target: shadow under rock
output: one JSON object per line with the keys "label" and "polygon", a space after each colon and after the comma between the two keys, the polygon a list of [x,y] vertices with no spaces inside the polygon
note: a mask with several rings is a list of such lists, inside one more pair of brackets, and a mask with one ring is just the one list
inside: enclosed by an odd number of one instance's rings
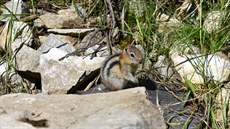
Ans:
{"label": "shadow under rock", "polygon": [[42,89],[41,84],[41,77],[40,73],[33,72],[29,71],[17,71],[18,73],[21,77],[26,79],[30,81],[30,82],[35,84],[35,89],[41,90]]}
{"label": "shadow under rock", "polygon": [[[143,85],[145,86],[147,90],[148,96],[151,102],[155,105],[159,105],[161,110],[162,110],[164,118],[168,125],[168,129],[179,129],[183,128],[184,125],[187,121],[186,129],[196,129],[199,125],[200,127],[202,116],[203,116],[201,112],[197,111],[198,112],[194,113],[191,107],[180,101],[171,93],[169,92],[172,92],[177,96],[183,99],[184,99],[183,95],[184,97],[183,91],[180,91],[179,88],[174,85],[169,85],[166,87],[170,88],[171,91],[166,90],[165,85],[159,83],[153,79],[151,78],[146,78],[148,79],[141,80],[141,85]],[[175,123],[170,125],[169,123]],[[177,123],[178,123],[178,125],[174,124]]]}

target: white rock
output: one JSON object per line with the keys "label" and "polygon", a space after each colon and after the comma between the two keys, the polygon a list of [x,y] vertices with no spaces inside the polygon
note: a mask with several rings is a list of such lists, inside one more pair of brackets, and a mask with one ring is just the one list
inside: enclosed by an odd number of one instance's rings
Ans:
{"label": "white rock", "polygon": [[49,93],[49,94],[56,93],[67,93],[67,92],[72,86],[76,85],[79,80],[79,79],[85,71],[92,71],[99,68],[104,60],[106,59],[102,57],[96,57],[92,59],[90,58],[92,57],[81,57],[71,56],[67,57],[60,61],[58,60],[66,55],[66,53],[56,48],[52,48],[48,53],[41,55],[40,60],[41,75],[42,81],[42,92],[46,94]]}
{"label": "white rock", "polygon": [[45,94],[66,94],[69,89],[73,86],[76,85],[79,79],[82,75],[84,72],[85,71],[78,70],[72,67],[69,67],[68,64],[69,62],[65,64],[57,61],[51,60],[50,60],[45,63],[40,64],[41,71],[42,87],[42,92]]}
{"label": "white rock", "polygon": [[67,63],[71,61],[73,63],[69,64],[69,65],[76,68],[76,69],[81,70],[85,70],[83,71],[87,70],[91,71],[101,67],[101,65],[104,61],[107,58],[103,57],[95,57],[91,59],[91,57],[87,56],[89,57],[77,57],[71,56],[68,58],[66,58],[62,61],[66,63]]}
{"label": "white rock", "polygon": [[182,78],[185,78],[189,80],[193,83],[198,84],[203,84],[202,71],[205,75],[205,76],[216,81],[222,82],[227,80],[229,75],[230,75],[230,64],[229,60],[218,55],[208,55],[207,57],[198,55],[191,55],[183,56],[177,55],[173,55],[172,54],[171,59],[176,67],[175,68]]}
{"label": "white rock", "polygon": [[[147,98],[146,91],[144,87],[139,87],[115,92],[103,93],[99,94],[83,95],[47,95],[39,94],[35,95],[27,94],[14,94],[4,95],[0,97],[0,102],[1,108],[0,115],[1,123],[0,129],[12,129],[16,127],[27,128],[34,128],[38,129],[42,128],[51,129],[62,129],[66,128],[71,129],[92,129],[96,128],[101,129],[158,129],[165,129],[166,127],[163,116],[162,115]],[[31,99],[36,101],[31,101],[31,103],[27,103],[25,100]]]}
{"label": "white rock", "polygon": [[170,56],[185,55],[185,56],[188,55],[195,55],[200,54],[200,52],[199,48],[196,47],[192,45],[188,44],[180,44],[176,45],[171,49],[169,55],[170,53]]}

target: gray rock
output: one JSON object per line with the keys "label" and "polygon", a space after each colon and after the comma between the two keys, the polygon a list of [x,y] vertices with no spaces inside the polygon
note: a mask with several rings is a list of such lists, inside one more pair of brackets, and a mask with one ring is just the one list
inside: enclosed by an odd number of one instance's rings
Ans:
{"label": "gray rock", "polygon": [[57,48],[65,52],[70,53],[74,52],[76,49],[70,44],[64,42],[58,38],[53,34],[50,34],[47,38],[45,42],[46,43],[44,43],[40,46],[38,50],[42,52],[42,53],[46,53],[52,48]]}
{"label": "gray rock", "polygon": [[65,128],[72,129],[92,129],[96,128],[103,129],[116,129],[120,128],[125,129],[165,129],[166,127],[162,115],[147,98],[146,92],[145,88],[140,87],[114,92],[85,95],[47,95],[39,94],[35,95],[25,94],[14,94],[4,95],[0,97],[1,111],[0,115],[1,121],[1,129],[13,128],[17,127],[28,128],[32,127],[33,128],[61,129]]}
{"label": "gray rock", "polygon": [[17,69],[17,73],[25,79],[29,80],[30,82],[37,83],[37,81],[40,81],[41,77],[40,78],[40,73],[39,62],[41,53],[40,52],[33,49],[25,45],[16,50],[14,54],[15,55],[14,62],[13,61],[16,71]]}
{"label": "gray rock", "polygon": [[67,93],[68,90],[75,85],[76,85],[82,75],[85,71],[92,71],[99,68],[104,60],[106,59],[102,57],[96,57],[92,59],[89,58],[91,57],[80,57],[72,56],[62,59],[64,60],[59,61],[60,58],[64,57],[67,53],[64,52],[56,48],[52,48],[48,53],[41,55],[40,62],[41,73],[42,83],[42,92],[46,94],[63,93]]}
{"label": "gray rock", "polygon": [[66,94],[69,89],[73,86],[76,85],[79,79],[82,75],[85,72],[81,70],[78,70],[72,67],[68,67],[68,63],[64,64],[61,64],[60,62],[52,60],[49,60],[47,63],[41,64],[41,69],[42,87],[42,92],[45,94],[59,94],[63,93]]}
{"label": "gray rock", "polygon": [[40,52],[33,49],[25,45],[24,45],[19,49],[17,50],[19,51],[15,53],[15,66],[16,70],[21,71],[28,71],[38,73],[40,72],[39,67],[39,62],[41,53]]}
{"label": "gray rock", "polygon": [[67,35],[74,36],[85,36],[86,34],[95,30],[95,28],[84,28],[82,29],[48,29],[47,31],[50,33],[54,33]]}

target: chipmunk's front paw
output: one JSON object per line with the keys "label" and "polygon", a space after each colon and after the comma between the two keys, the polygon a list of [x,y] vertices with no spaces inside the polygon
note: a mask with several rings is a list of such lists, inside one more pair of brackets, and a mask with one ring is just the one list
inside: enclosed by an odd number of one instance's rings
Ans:
{"label": "chipmunk's front paw", "polygon": [[133,79],[128,81],[127,86],[130,87],[135,87],[139,86],[139,82],[137,78],[133,78]]}

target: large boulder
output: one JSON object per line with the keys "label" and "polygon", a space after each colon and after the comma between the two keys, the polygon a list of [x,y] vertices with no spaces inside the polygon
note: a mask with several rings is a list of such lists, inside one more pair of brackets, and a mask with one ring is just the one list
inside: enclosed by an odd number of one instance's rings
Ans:
{"label": "large boulder", "polygon": [[96,94],[84,95],[47,95],[39,94],[35,95],[27,94],[13,94],[5,95],[0,97],[0,103],[1,107],[0,109],[1,129],[13,128],[17,127],[24,128],[32,128],[61,129],[65,128],[72,129],[92,129],[96,128],[103,129],[116,129],[120,128],[127,129],[165,129],[166,127],[162,115],[147,98],[146,92],[145,88],[133,88],[131,89],[114,92]]}

